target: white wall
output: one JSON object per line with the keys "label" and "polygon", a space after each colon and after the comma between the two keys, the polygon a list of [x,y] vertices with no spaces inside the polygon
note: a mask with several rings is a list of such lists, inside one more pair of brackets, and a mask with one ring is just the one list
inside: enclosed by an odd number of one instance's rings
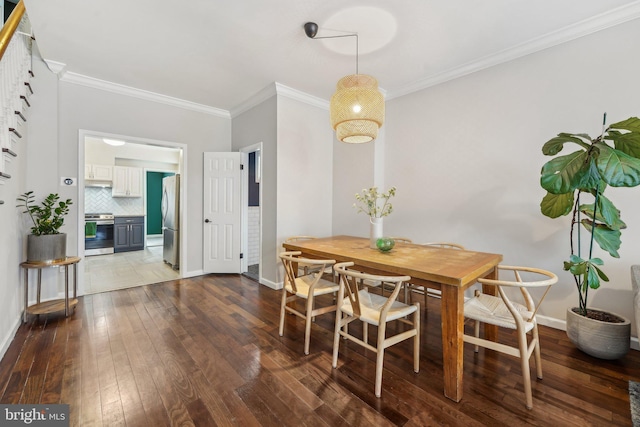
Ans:
{"label": "white wall", "polygon": [[282,250],[282,242],[287,236],[304,234],[326,236],[332,234],[332,132],[328,125],[328,110],[278,94],[233,118],[233,151],[261,142],[264,146],[261,154],[262,170],[261,184],[262,190],[262,240],[261,244],[262,272],[261,282],[275,288],[281,285],[280,263],[278,255]]}
{"label": "white wall", "polygon": [[[183,223],[187,230],[187,245],[185,249],[184,263],[181,269],[185,275],[202,274],[202,195],[203,153],[209,151],[229,151],[231,147],[231,120],[207,114],[183,109],[68,83],[60,82],[60,152],[65,154],[59,160],[59,175],[78,176],[78,133],[81,129],[129,136],[137,138],[165,141],[186,145],[188,150],[186,166],[188,213]],[[77,250],[77,229],[75,225],[70,237],[68,250]],[[69,197],[78,198],[77,191],[71,191]]]}
{"label": "white wall", "polygon": [[261,153],[262,173],[261,180],[262,202],[262,233],[261,250],[263,262],[261,268],[261,281],[273,286],[277,283],[277,273],[275,260],[277,256],[276,251],[277,181],[276,171],[278,166],[277,161],[277,98],[275,95],[232,119],[232,151],[238,151],[242,148],[262,142],[263,148]]}
{"label": "white wall", "polygon": [[[278,96],[278,108],[277,194],[277,246],[276,253],[282,252],[282,243],[288,237],[296,235],[309,235],[321,237],[331,236],[332,232],[333,144],[333,133],[329,124],[329,115],[328,110],[312,106],[284,96]],[[284,279],[280,275],[279,282]],[[279,258],[275,260],[280,264]]]}
{"label": "white wall", "polygon": [[[442,240],[458,242],[471,249],[504,254],[504,264],[530,265],[554,271],[560,278],[542,307],[542,314],[552,318],[546,321],[563,328],[566,308],[577,304],[577,295],[570,275],[562,270],[562,263],[569,255],[569,218],[551,220],[540,214],[539,203],[545,192],[539,186],[540,168],[549,158],[541,155],[542,144],[560,132],[585,132],[595,136],[601,131],[602,112],[608,112],[609,123],[640,115],[640,104],[636,95],[640,90],[640,61],[629,49],[629,40],[640,40],[640,19],[416,93],[387,102],[385,168],[385,182],[398,188],[393,214],[385,220],[385,234],[405,235],[419,242]],[[628,189],[608,189],[607,194],[621,210],[623,219],[628,225],[622,236],[621,259],[613,259],[601,251],[596,254],[605,260],[605,269],[612,281],[591,294],[590,305],[613,311],[633,319],[629,265],[640,262],[640,188]],[[337,207],[334,211],[334,230],[348,229],[353,220],[336,215]],[[341,180],[352,176],[343,173],[336,177],[335,192],[341,192]],[[360,158],[359,153],[351,155],[351,164]],[[335,198],[335,204],[349,202]]]}

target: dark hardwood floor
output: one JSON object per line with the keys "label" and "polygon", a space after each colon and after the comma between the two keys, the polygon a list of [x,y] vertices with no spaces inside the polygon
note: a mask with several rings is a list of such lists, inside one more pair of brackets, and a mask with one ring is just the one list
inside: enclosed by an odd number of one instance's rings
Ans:
{"label": "dark hardwood floor", "polygon": [[[284,337],[278,337],[279,293],[239,275],[211,275],[82,297],[73,316],[32,316],[27,324],[22,325],[0,365],[0,403],[69,403],[72,426],[167,426],[171,425],[224,426],[344,426],[348,425],[463,426],[631,426],[627,380],[640,378],[640,352],[632,351],[620,361],[604,361],[591,358],[572,347],[563,331],[541,327],[544,380],[533,380],[534,410],[525,409],[519,360],[484,349],[475,355],[471,345],[465,345],[464,398],[457,404],[443,396],[439,298],[430,298],[427,312],[422,317],[420,374],[413,373],[411,357],[412,339],[386,350],[381,399],[374,398],[375,359],[373,353],[349,342],[341,342],[338,370],[331,367],[334,314],[319,316],[312,327],[310,355],[303,356],[303,320],[287,315]],[[512,334],[501,332],[502,339],[513,340]]]}

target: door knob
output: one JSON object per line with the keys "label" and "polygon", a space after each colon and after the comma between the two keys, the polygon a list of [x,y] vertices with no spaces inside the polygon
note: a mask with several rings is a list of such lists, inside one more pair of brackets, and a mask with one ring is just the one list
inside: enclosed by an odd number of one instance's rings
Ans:
{"label": "door knob", "polygon": [[205,223],[210,223],[211,221],[209,219],[205,219]]}

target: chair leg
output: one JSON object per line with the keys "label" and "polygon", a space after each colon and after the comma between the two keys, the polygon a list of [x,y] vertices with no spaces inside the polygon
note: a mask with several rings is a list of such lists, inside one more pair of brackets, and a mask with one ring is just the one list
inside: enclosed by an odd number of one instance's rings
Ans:
{"label": "chair leg", "polygon": [[282,297],[280,314],[279,333],[280,336],[283,336],[284,330],[284,320],[286,311],[285,310],[287,296],[287,292],[286,288],[283,288],[283,292]]}
{"label": "chair leg", "polygon": [[416,303],[417,309],[414,315],[414,326],[416,330],[416,335],[414,338],[414,372],[417,373],[419,372],[420,347],[420,308],[419,303]]}
{"label": "chair leg", "polygon": [[381,390],[384,356],[385,346],[386,323],[382,323],[378,325],[377,352],[376,362],[375,385],[375,396],[379,398],[381,395]]}
{"label": "chair leg", "polygon": [[529,359],[527,353],[527,342],[526,333],[523,333],[523,331],[518,331],[519,337],[518,336],[520,354],[525,396],[526,400],[526,405],[527,409],[532,409],[533,405],[532,401],[531,380]]}
{"label": "chair leg", "polygon": [[362,322],[363,324],[363,341],[366,343],[368,343],[368,323],[366,322]]}
{"label": "chair leg", "polygon": [[[475,320],[474,323],[474,334],[476,338],[479,338],[480,330],[480,322],[477,320]],[[477,354],[479,350],[479,346],[477,345],[474,346],[474,350]]]}
{"label": "chair leg", "polygon": [[335,368],[337,367],[338,354],[340,338],[340,330],[342,326],[341,324],[342,320],[342,313],[339,308],[336,311],[336,319],[335,324],[333,352],[332,363],[332,367]]}
{"label": "chair leg", "polygon": [[535,360],[537,379],[543,379],[541,360],[540,343],[538,332],[537,324],[535,324],[533,330],[532,329],[533,340],[535,340],[534,354]]}
{"label": "chair leg", "polygon": [[305,355],[309,355],[310,340],[311,326],[312,320],[316,317],[312,316],[313,308],[313,297],[314,296],[310,295],[307,300],[306,308],[305,335],[304,351]]}

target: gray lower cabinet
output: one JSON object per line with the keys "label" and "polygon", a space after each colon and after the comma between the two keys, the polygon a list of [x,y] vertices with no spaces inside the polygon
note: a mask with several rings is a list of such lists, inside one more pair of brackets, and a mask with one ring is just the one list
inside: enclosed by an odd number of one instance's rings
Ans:
{"label": "gray lower cabinet", "polygon": [[144,249],[145,226],[144,221],[144,216],[123,216],[114,218],[114,252],[120,252],[140,250]]}

